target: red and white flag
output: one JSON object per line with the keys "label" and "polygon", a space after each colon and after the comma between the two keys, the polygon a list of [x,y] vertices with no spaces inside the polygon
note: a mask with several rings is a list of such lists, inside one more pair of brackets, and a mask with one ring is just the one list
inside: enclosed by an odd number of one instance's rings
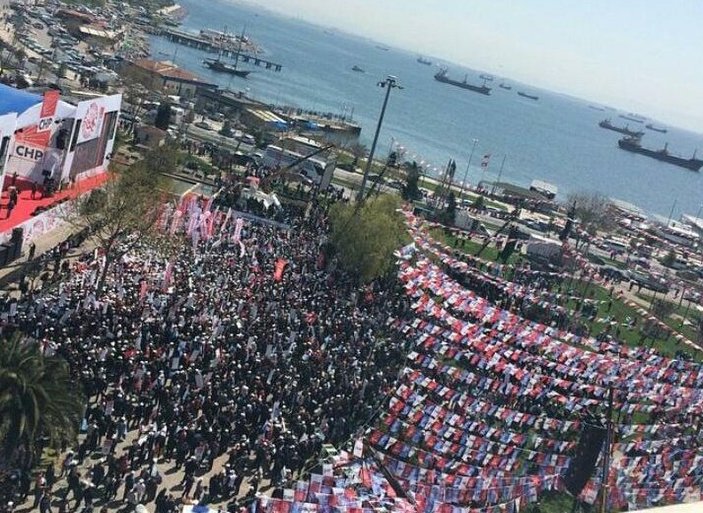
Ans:
{"label": "red and white flag", "polygon": [[163,290],[166,291],[169,287],[172,279],[173,271],[173,263],[169,262],[166,267],[164,272],[163,285]]}
{"label": "red and white flag", "polygon": [[243,228],[243,224],[244,220],[241,217],[236,220],[234,235],[234,239],[235,243],[239,242],[241,238],[241,233]]}

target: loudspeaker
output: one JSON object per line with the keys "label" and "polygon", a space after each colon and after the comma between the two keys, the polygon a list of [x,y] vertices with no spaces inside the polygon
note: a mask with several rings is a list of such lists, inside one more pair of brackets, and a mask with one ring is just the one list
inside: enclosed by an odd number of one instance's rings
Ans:
{"label": "loudspeaker", "polygon": [[21,250],[22,244],[21,240],[19,241],[10,243],[10,249],[11,253],[8,256],[8,263],[9,263],[17,259],[21,256]]}
{"label": "loudspeaker", "polygon": [[8,258],[8,257],[11,252],[11,245],[5,244],[0,244],[0,266],[4,266],[8,264],[9,263]]}
{"label": "loudspeaker", "polygon": [[582,490],[593,473],[600,453],[606,438],[607,430],[603,426],[590,424],[585,424],[582,431],[575,453],[571,460],[563,479],[566,488],[573,496],[577,496]]}
{"label": "loudspeaker", "polygon": [[23,241],[23,228],[17,227],[12,230],[12,235],[9,244],[11,246],[10,253],[8,256],[8,263],[13,261],[21,256],[21,253]]}

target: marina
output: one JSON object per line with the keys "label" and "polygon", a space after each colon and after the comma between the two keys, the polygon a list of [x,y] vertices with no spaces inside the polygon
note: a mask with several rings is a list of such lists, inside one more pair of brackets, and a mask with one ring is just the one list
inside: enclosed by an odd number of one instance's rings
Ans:
{"label": "marina", "polygon": [[158,34],[175,43],[193,48],[210,53],[217,53],[221,56],[237,59],[237,61],[277,72],[282,70],[282,65],[243,51],[239,48],[239,44],[233,41],[228,45],[224,45],[218,39],[207,38],[197,34],[173,28],[166,28]]}

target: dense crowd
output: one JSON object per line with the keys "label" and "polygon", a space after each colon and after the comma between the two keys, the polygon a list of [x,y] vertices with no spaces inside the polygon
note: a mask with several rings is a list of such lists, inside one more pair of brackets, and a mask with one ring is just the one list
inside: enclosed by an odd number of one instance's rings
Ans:
{"label": "dense crowd", "polygon": [[[102,261],[91,253],[76,265],[76,270],[49,293],[5,304],[3,335],[19,332],[43,345],[45,353],[64,356],[89,398],[79,444],[62,448],[60,468],[51,466],[33,482],[26,457],[16,453],[17,469],[13,476],[16,504],[33,492],[35,504],[42,512],[125,505],[131,508],[154,501],[156,513],[173,512],[183,500],[239,507],[265,485],[280,487],[313,468],[323,444],[341,444],[372,418],[396,378],[404,346],[395,334],[384,330],[389,316],[400,315],[406,306],[391,279],[360,290],[353,278],[339,271],[325,253],[326,213],[314,210],[307,219],[297,219],[288,232],[262,223],[245,222],[240,241],[233,239],[234,223],[218,235],[196,245],[184,244],[175,257],[168,258],[143,243],[111,267],[103,291],[97,290]],[[177,475],[176,487],[166,487]]]}

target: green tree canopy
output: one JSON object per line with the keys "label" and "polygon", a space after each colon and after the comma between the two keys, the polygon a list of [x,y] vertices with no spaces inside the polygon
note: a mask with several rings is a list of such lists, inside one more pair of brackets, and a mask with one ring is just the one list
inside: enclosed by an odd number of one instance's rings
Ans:
{"label": "green tree canopy", "polygon": [[0,341],[0,437],[3,455],[7,461],[11,460],[13,453],[18,446],[31,446],[38,436],[47,436],[52,446],[58,446],[62,440],[75,438],[79,426],[84,405],[83,395],[77,383],[70,375],[67,362],[61,358],[43,356],[37,343],[30,343],[16,337],[9,340]]}
{"label": "green tree canopy", "polygon": [[162,207],[166,194],[166,183],[160,172],[171,168],[171,151],[161,148],[147,155],[145,159],[118,173],[114,174],[103,187],[77,199],[75,212],[69,215],[69,221],[78,226],[89,228],[94,243],[105,252],[105,262],[98,284],[98,294],[102,291],[105,279],[112,263],[120,258],[145,237],[160,238],[161,234],[157,231],[157,223],[161,215]]}
{"label": "green tree canopy", "polygon": [[331,235],[331,242],[343,268],[354,275],[356,275],[361,283],[367,283],[383,275],[391,269],[394,261],[393,253],[403,245],[408,239],[403,220],[397,209],[399,208],[399,198],[389,195],[382,195],[367,201],[361,206],[337,203],[330,209]]}
{"label": "green tree canopy", "polygon": [[417,200],[421,198],[422,194],[419,188],[420,169],[416,161],[414,161],[407,167],[406,176],[406,182],[401,192],[404,200],[409,201]]}
{"label": "green tree canopy", "polygon": [[445,210],[441,214],[441,222],[448,226],[453,226],[455,222],[457,204],[456,203],[456,198],[453,192],[450,192],[447,198],[447,204]]}

